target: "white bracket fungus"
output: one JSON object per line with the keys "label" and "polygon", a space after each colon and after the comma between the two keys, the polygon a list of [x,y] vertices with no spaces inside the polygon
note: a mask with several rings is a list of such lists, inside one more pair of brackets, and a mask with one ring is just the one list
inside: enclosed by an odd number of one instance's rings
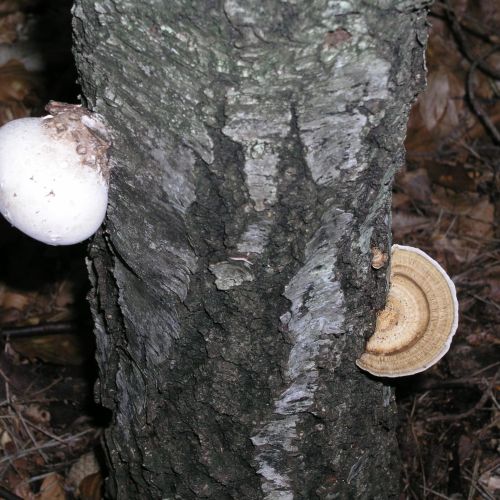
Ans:
{"label": "white bracket fungus", "polygon": [[109,139],[103,124],[88,110],[80,106],[50,101],[46,108],[50,114],[42,118],[23,118],[11,121],[0,128],[0,211],[11,224],[33,238],[51,245],[70,245],[84,240],[96,232],[105,217],[108,197],[109,172],[107,151],[109,146]]}
{"label": "white bracket fungus", "polygon": [[378,314],[374,335],[368,340],[365,351],[356,363],[362,369],[376,376],[391,377],[407,376],[424,371],[442,358],[448,350],[458,325],[458,305],[455,286],[442,267],[434,260],[419,249],[407,246],[393,245],[391,261],[390,288],[385,309]]}

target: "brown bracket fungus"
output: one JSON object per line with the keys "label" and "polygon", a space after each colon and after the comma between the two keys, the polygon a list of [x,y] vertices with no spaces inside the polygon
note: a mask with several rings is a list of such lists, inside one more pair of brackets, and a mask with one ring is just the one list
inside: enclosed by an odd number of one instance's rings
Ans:
{"label": "brown bracket fungus", "polygon": [[365,351],[356,363],[360,368],[376,376],[389,377],[397,377],[411,375],[424,371],[442,358],[449,348],[458,323],[458,305],[455,286],[442,267],[434,260],[417,248],[393,244],[391,260],[390,287],[385,309],[378,314],[374,335],[368,340]]}

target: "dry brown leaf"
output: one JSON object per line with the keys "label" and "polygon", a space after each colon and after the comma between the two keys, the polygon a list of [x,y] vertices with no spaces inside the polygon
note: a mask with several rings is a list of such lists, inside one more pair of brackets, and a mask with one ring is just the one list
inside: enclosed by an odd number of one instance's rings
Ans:
{"label": "dry brown leaf", "polygon": [[54,472],[52,472],[45,477],[40,488],[39,492],[36,496],[37,500],[65,500],[66,496],[64,488],[64,478],[60,475]]}
{"label": "dry brown leaf", "polygon": [[82,481],[87,477],[94,474],[99,473],[100,469],[97,459],[94,452],[89,452],[79,457],[79,458],[72,466],[67,476],[66,480],[68,485],[75,490],[79,488]]}
{"label": "dry brown leaf", "polygon": [[48,424],[51,419],[51,413],[37,404],[31,404],[21,409],[22,413],[34,423],[39,424]]}
{"label": "dry brown leaf", "polygon": [[454,263],[462,264],[473,260],[473,258],[477,256],[477,248],[472,248],[469,242],[457,238],[449,237],[443,234],[438,234],[433,237],[433,247],[435,251],[435,258],[441,262],[447,262],[454,261]]}
{"label": "dry brown leaf", "polygon": [[6,309],[14,309],[21,310],[25,309],[28,305],[33,299],[33,293],[27,293],[18,292],[11,290],[5,292],[3,298],[2,307]]}
{"label": "dry brown leaf", "polygon": [[30,107],[26,106],[23,102],[11,101],[7,103],[0,103],[0,126],[13,120],[19,118],[27,117],[30,116]]}
{"label": "dry brown leaf", "polygon": [[6,43],[10,44],[15,42],[19,36],[19,32],[26,21],[25,15],[21,12],[14,12],[0,17],[0,43]]}
{"label": "dry brown leaf", "polygon": [[[429,18],[432,26],[427,50],[428,82],[427,88],[419,97],[410,114],[406,144],[409,159],[420,164],[431,156],[436,157],[439,147],[452,145],[456,152],[461,150],[456,145],[459,140],[466,137],[469,141],[487,135],[485,127],[472,110],[466,98],[466,84],[470,63],[466,61],[448,22],[445,9],[435,8],[441,16]],[[468,26],[472,26],[494,37],[498,30],[498,25],[490,21],[494,16],[485,17],[485,12],[493,10],[498,18],[499,5],[497,1],[489,2],[495,6],[480,5],[475,1],[463,1],[450,2],[456,16]],[[494,97],[495,91],[490,79],[478,70],[474,75],[474,92],[476,99],[494,124],[500,117],[500,103]],[[468,52],[474,57],[480,57],[490,50],[492,46],[479,37],[471,35],[467,29],[463,28]],[[489,66],[498,68],[500,63],[500,54],[494,53],[486,60]],[[490,29],[485,25],[485,21],[490,22]],[[491,43],[498,43],[498,36],[496,40],[491,39]],[[479,21],[474,23],[474,16]]]}
{"label": "dry brown leaf", "polygon": [[500,11],[498,7],[498,0],[476,0],[472,1],[469,1],[469,7],[480,24],[482,20],[484,27],[493,33],[495,33],[497,27],[500,23]]}
{"label": "dry brown leaf", "polygon": [[[450,87],[448,74],[443,68],[429,75],[426,89],[419,98],[419,111],[424,125],[428,131],[432,131],[443,117],[446,110],[448,101],[450,94]],[[456,126],[458,118],[454,112],[454,120]]]}
{"label": "dry brown leaf", "polygon": [[500,475],[495,474],[494,471],[489,471],[480,476],[480,482],[486,490],[490,493],[493,498],[497,498],[500,493]]}
{"label": "dry brown leaf", "polygon": [[469,335],[467,335],[466,339],[470,346],[475,346],[480,347],[486,345],[491,344],[492,346],[500,344],[500,340],[497,336],[493,335],[486,331],[478,331],[480,332],[475,332]]}
{"label": "dry brown leaf", "polygon": [[465,435],[461,435],[458,441],[458,455],[460,464],[463,464],[471,455],[474,449],[474,446],[469,436]]}
{"label": "dry brown leaf", "polygon": [[36,495],[32,492],[28,482],[24,481],[17,484],[17,485],[14,489],[14,493],[20,497],[24,500],[36,500]]}
{"label": "dry brown leaf", "polygon": [[4,102],[12,100],[15,101],[22,101],[31,95],[36,87],[37,81],[33,73],[29,72],[21,62],[15,60],[11,60],[1,66],[0,67],[0,101]]}
{"label": "dry brown leaf", "polygon": [[468,238],[481,239],[485,243],[494,236],[493,235],[494,226],[493,225],[495,217],[494,210],[494,206],[487,197],[482,197],[478,202],[471,207],[467,213],[459,217],[457,228],[457,233],[461,235],[467,235]]}
{"label": "dry brown leaf", "polygon": [[81,481],[79,488],[79,492],[81,500],[101,500],[103,497],[103,486],[104,482],[103,480],[102,473],[98,472],[87,476]]}
{"label": "dry brown leaf", "polygon": [[12,443],[12,439],[8,431],[4,430],[1,432],[0,439],[0,447],[1,449],[5,449]]}
{"label": "dry brown leaf", "polygon": [[393,193],[392,198],[392,207],[393,211],[400,209],[409,207],[411,203],[411,201],[410,197],[406,194],[397,192],[398,193]]}
{"label": "dry brown leaf", "polygon": [[441,18],[435,17],[429,17],[429,21],[431,25],[426,56],[427,65],[429,72],[435,71],[439,68],[445,66],[452,71],[457,71],[461,66],[463,62],[463,57],[458,49],[454,38],[449,28],[447,21]]}
{"label": "dry brown leaf", "polygon": [[489,289],[488,297],[492,301],[496,303],[500,304],[500,266],[496,266],[486,271],[485,276],[485,282]]}
{"label": "dry brown leaf", "polygon": [[63,308],[67,307],[75,302],[74,291],[74,283],[68,280],[65,280],[60,283],[57,286],[55,294],[56,294],[55,300],[54,302],[56,307]]}
{"label": "dry brown leaf", "polygon": [[0,17],[0,43],[11,44],[18,39],[19,30],[25,22],[25,15],[21,12],[17,11]]}
{"label": "dry brown leaf", "polygon": [[431,202],[431,189],[429,177],[427,172],[424,168],[420,168],[413,171],[406,171],[398,176],[396,182],[398,187],[399,187],[414,201],[425,203]]}
{"label": "dry brown leaf", "polygon": [[395,213],[392,218],[392,230],[394,234],[394,241],[403,241],[404,237],[409,234],[417,231],[429,226],[430,220],[426,217],[402,213]]}
{"label": "dry brown leaf", "polygon": [[463,192],[457,193],[448,189],[438,186],[434,186],[432,197],[432,201],[433,203],[449,213],[455,215],[468,215],[476,204],[480,201],[481,196],[476,193]]}
{"label": "dry brown leaf", "polygon": [[[428,172],[432,181],[441,186],[452,189],[457,192],[470,191],[475,192],[477,188],[477,182],[481,174],[472,170],[466,170],[463,165],[465,159],[454,158],[456,163],[452,165],[440,163],[433,163]],[[461,163],[457,162],[462,159]]]}
{"label": "dry brown leaf", "polygon": [[39,359],[45,362],[63,365],[80,365],[86,361],[89,356],[89,352],[92,348],[79,332],[77,333],[59,334],[55,334],[32,337],[24,339],[11,339],[11,344],[14,349],[23,356],[31,360]]}
{"label": "dry brown leaf", "polygon": [[14,12],[25,9],[27,7],[35,4],[37,0],[0,0],[0,14],[4,14]]}

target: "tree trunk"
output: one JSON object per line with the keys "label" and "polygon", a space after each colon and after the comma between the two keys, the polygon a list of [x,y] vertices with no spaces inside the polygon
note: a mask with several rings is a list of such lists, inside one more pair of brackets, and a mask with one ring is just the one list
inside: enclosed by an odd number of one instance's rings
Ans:
{"label": "tree trunk", "polygon": [[354,364],[374,326],[375,311],[385,302],[387,268],[371,268],[372,246],[387,252],[390,246],[390,191],[394,172],[403,160],[403,143],[409,106],[424,79],[425,14],[421,2],[406,0],[173,0],[165,2],[158,0],[76,0],[74,8],[75,53],[87,106],[103,115],[114,137],[111,195],[107,222],[90,247],[91,302],[96,323],[99,401],[114,413],[105,438],[111,470],[110,495],[117,498],[211,499],[384,499],[397,497],[399,470],[394,430],[396,417],[392,387],[359,371]]}

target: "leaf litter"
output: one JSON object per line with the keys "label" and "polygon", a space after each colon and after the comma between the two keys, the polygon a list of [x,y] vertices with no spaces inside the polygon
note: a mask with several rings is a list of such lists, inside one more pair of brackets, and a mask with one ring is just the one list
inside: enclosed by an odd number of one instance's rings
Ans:
{"label": "leaf litter", "polygon": [[497,128],[500,121],[500,9],[499,0],[455,0],[434,3],[429,19],[431,26],[427,53],[428,85],[413,107],[410,116],[406,143],[407,163],[395,178],[393,201],[393,241],[421,248],[439,261],[448,271],[458,290],[460,313],[459,327],[450,351],[440,363],[423,374],[397,382],[397,398],[400,418],[398,434],[403,462],[403,488],[400,499],[492,499],[500,497],[500,408],[498,398],[500,379],[500,145]]}
{"label": "leaf litter", "polygon": [[[407,163],[395,180],[393,198],[393,241],[419,247],[437,259],[448,271],[458,288],[461,318],[458,332],[449,354],[428,372],[396,382],[400,420],[398,433],[403,463],[401,499],[494,499],[500,495],[500,408],[498,398],[500,383],[499,333],[500,309],[500,144],[497,127],[500,120],[499,82],[500,62],[500,0],[457,0],[435,2],[429,19],[431,26],[427,53],[428,89],[420,95],[411,112],[406,143]],[[88,367],[92,334],[87,311],[81,311],[87,281],[82,264],[84,250],[53,250],[36,244],[1,223],[0,332],[6,340],[0,363],[0,495],[29,499],[70,498],[100,499],[102,488],[102,463],[94,454],[103,427],[93,412]],[[33,25],[54,15],[55,4],[69,9],[70,1],[15,0],[0,0],[0,125],[15,118],[40,115],[48,87],[61,93],[61,101],[76,100],[71,71],[56,49],[49,58],[42,57],[32,39]]]}
{"label": "leaf litter", "polygon": [[[58,248],[41,245],[24,236],[2,220],[0,226],[0,335],[4,349],[0,354],[0,498],[44,500],[80,498],[99,500],[102,496],[103,476],[99,444],[106,417],[93,401],[92,388],[96,376],[93,361],[93,341],[92,324],[84,297],[89,285],[84,264],[85,248],[81,246]],[[71,54],[70,0],[0,0],[0,125],[17,118],[40,115],[49,97],[68,102],[77,100],[76,75]]]}

